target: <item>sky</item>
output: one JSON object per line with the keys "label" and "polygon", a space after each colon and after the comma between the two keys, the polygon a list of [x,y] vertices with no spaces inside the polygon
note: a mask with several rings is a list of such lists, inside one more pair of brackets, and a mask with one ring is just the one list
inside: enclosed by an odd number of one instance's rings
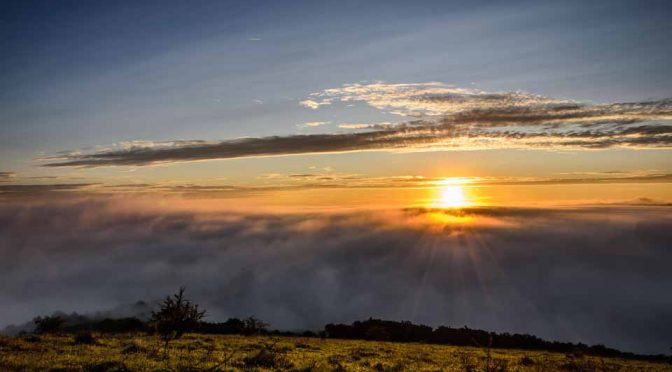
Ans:
{"label": "sky", "polygon": [[[598,342],[644,352],[667,352],[664,336],[672,325],[656,321],[672,315],[672,304],[657,291],[672,282],[662,265],[648,271],[626,265],[637,257],[641,266],[670,262],[669,234],[672,193],[672,34],[670,1],[288,1],[121,1],[0,2],[0,220],[0,255],[9,280],[0,289],[0,315],[11,323],[24,322],[27,314],[61,310],[99,310],[143,298],[154,298],[185,280],[218,317],[255,312],[279,327],[312,327],[328,322],[375,316],[534,333],[553,339]],[[226,274],[198,274],[197,264],[212,256]],[[265,271],[247,255],[277,256],[276,268]],[[338,238],[324,251],[314,247],[322,238],[345,232],[355,234],[352,240]],[[396,298],[410,289],[426,293],[414,305]],[[295,308],[297,292],[312,300],[310,315]],[[78,282],[106,268],[115,280]],[[289,268],[303,270],[316,283],[306,288]],[[643,295],[630,297],[601,284],[606,281]],[[585,223],[606,232],[603,239],[589,238]],[[469,257],[454,258],[444,250],[471,249]],[[243,245],[249,241],[250,253],[214,248]],[[614,315],[594,324],[596,313],[614,308]],[[141,272],[134,291],[123,292],[135,272]],[[462,300],[449,311],[426,311],[450,306],[452,293]],[[524,309],[532,320],[525,324],[512,318]],[[389,242],[384,232],[393,230],[403,244]],[[494,268],[509,281],[481,275]],[[583,315],[566,303],[572,300],[585,307]],[[283,288],[267,287],[270,280],[284,280]],[[402,292],[382,286],[393,278]],[[350,309],[333,308],[353,297]],[[75,222],[61,233],[63,217]],[[48,244],[33,235],[39,231],[49,238]],[[601,295],[599,307],[586,299]],[[442,264],[448,274],[432,274]],[[483,306],[493,313],[473,315]],[[128,221],[147,221],[142,229]],[[365,286],[365,272],[375,277]],[[268,312],[276,304],[285,312]],[[366,234],[356,221],[372,229]],[[418,250],[434,252],[426,259]],[[551,235],[558,241],[544,247]],[[515,260],[530,262],[524,269]]]}

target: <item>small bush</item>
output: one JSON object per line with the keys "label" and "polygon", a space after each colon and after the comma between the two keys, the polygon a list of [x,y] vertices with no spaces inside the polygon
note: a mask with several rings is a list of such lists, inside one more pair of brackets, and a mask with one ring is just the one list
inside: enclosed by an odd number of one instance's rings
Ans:
{"label": "small bush", "polygon": [[457,355],[458,357],[463,371],[468,372],[474,372],[478,369],[475,363],[473,358],[465,353],[460,353]]}
{"label": "small bush", "polygon": [[351,356],[353,360],[359,360],[365,358],[377,357],[378,353],[374,351],[370,350],[362,349],[355,349],[351,351]]}
{"label": "small bush", "polygon": [[577,349],[577,350],[574,351],[566,355],[567,358],[581,359],[584,358],[585,355],[584,355],[583,351]]}
{"label": "small bush", "polygon": [[506,359],[502,359],[492,358],[485,366],[485,371],[488,372],[506,372],[508,369],[508,362]]}
{"label": "small bush", "polygon": [[327,358],[327,362],[333,367],[333,371],[336,372],[343,372],[347,371],[347,370],[344,365],[343,367],[342,360],[347,359],[343,356],[339,355],[332,355]]}
{"label": "small bush", "polygon": [[245,367],[277,368],[275,369],[284,368],[291,368],[293,364],[282,354],[273,348],[271,347],[263,347],[259,352],[252,356],[246,357],[244,360]]}
{"label": "small bush", "polygon": [[39,336],[35,335],[29,335],[24,338],[23,339],[27,342],[33,343],[37,343],[41,341],[41,339]]}
{"label": "small bush", "polygon": [[135,343],[131,343],[126,345],[122,348],[122,354],[132,354],[143,353],[147,351],[145,348]]}
{"label": "small bush", "polygon": [[184,333],[192,331],[197,328],[198,324],[205,315],[205,310],[200,310],[198,305],[192,303],[184,297],[185,288],[180,288],[177,294],[168,297],[162,302],[159,312],[152,312],[151,323],[164,342],[164,351],[167,357],[168,347],[168,343],[172,340],[180,338]]}
{"label": "small bush", "polygon": [[520,365],[526,366],[530,366],[534,364],[534,360],[527,356],[525,356],[520,359]]}
{"label": "small bush", "polygon": [[405,366],[403,364],[399,363],[389,366],[390,365],[385,365],[379,362],[373,366],[373,370],[383,372],[400,372],[405,370]]}
{"label": "small bush", "polygon": [[322,367],[323,366],[319,366],[318,362],[313,362],[311,365],[293,370],[295,372],[317,372],[322,371],[325,369],[320,367]]}
{"label": "small bush", "polygon": [[570,360],[560,366],[560,370],[563,370],[577,372],[591,372],[595,371],[600,370],[596,364],[590,361]]}
{"label": "small bush", "polygon": [[35,332],[38,333],[54,333],[58,331],[64,323],[66,321],[61,317],[56,315],[52,316],[38,317],[34,318],[33,321],[36,327]]}
{"label": "small bush", "polygon": [[74,338],[73,343],[76,344],[83,344],[87,345],[94,344],[96,343],[96,339],[90,334],[92,333],[80,333],[82,334],[77,334]]}
{"label": "small bush", "polygon": [[132,371],[122,362],[118,361],[107,361],[88,365],[84,369],[84,371],[89,372],[128,372]]}

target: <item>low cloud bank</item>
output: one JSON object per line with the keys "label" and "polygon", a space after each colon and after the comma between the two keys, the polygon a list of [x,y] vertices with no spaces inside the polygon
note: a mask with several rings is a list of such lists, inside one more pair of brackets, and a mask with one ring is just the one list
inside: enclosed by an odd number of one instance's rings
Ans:
{"label": "low cloud bank", "polygon": [[637,352],[667,353],[672,326],[672,298],[666,295],[672,283],[671,261],[672,219],[669,206],[616,206],[596,208],[549,209],[473,208],[458,214],[419,209],[383,212],[360,211],[342,214],[275,214],[207,213],[155,211],[120,202],[88,201],[32,205],[8,203],[0,206],[0,324],[21,323],[35,315],[60,311],[91,312],[141,300],[154,300],[185,284],[192,298],[209,310],[209,320],[255,315],[281,329],[318,328],[329,322],[346,322],[371,316],[437,325],[466,326],[493,330],[531,333],[544,338],[599,343]]}
{"label": "low cloud bank", "polygon": [[0,171],[0,182],[6,182],[11,180],[17,175],[13,172],[8,172]]}

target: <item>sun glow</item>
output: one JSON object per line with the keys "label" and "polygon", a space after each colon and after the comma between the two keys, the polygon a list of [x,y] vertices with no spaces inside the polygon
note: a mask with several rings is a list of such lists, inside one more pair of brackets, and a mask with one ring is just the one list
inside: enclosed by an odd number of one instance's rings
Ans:
{"label": "sun glow", "polygon": [[439,203],[441,207],[448,208],[459,208],[468,206],[470,204],[468,199],[462,186],[458,185],[452,185],[443,187],[440,191],[440,196]]}
{"label": "sun glow", "polygon": [[468,194],[463,184],[468,183],[462,178],[450,178],[442,181],[441,185],[438,189],[438,197],[436,201],[436,206],[443,208],[462,208],[467,207],[473,204],[470,199]]}

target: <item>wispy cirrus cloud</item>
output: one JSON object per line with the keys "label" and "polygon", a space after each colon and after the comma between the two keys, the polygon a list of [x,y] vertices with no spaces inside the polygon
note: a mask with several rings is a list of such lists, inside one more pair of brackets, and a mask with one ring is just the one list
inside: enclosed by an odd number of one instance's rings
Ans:
{"label": "wispy cirrus cloud", "polygon": [[337,102],[351,103],[363,102],[375,108],[394,114],[413,117],[426,115],[433,116],[438,116],[470,110],[500,107],[526,107],[537,105],[569,103],[570,101],[554,99],[522,92],[511,92],[495,93],[466,88],[453,87],[439,82],[421,83],[400,83],[396,84],[379,82],[367,84],[347,84],[341,87],[326,89],[319,92],[311,93],[310,99],[302,102],[310,101],[310,108],[317,108]]}
{"label": "wispy cirrus cloud", "polygon": [[307,100],[300,101],[299,104],[307,108],[314,109],[318,109],[320,106],[327,105],[331,104],[330,100],[326,99],[321,99],[320,101],[316,101],[311,99],[307,99]]}
{"label": "wispy cirrus cloud", "polygon": [[391,122],[382,122],[378,123],[371,124],[363,123],[343,123],[338,125],[339,128],[344,129],[349,129],[364,130],[362,129],[379,130],[389,129],[396,125]]}
{"label": "wispy cirrus cloud", "polygon": [[49,159],[48,167],[92,167],[116,165],[147,165],[176,162],[235,158],[382,150],[405,151],[434,149],[447,150],[469,150],[511,148],[554,149],[598,149],[614,147],[637,148],[669,148],[672,144],[672,99],[625,103],[593,104],[548,98],[521,92],[488,92],[448,87],[439,83],[417,84],[392,84],[377,83],[366,85],[355,84],[316,93],[301,104],[314,109],[337,102],[363,102],[378,109],[407,116],[428,116],[425,120],[413,120],[398,124],[382,123],[365,126],[358,124],[340,124],[343,129],[366,129],[362,132],[259,137],[217,141],[180,141],[137,143],[93,152],[68,152]]}
{"label": "wispy cirrus cloud", "polygon": [[343,123],[338,125],[338,127],[344,129],[369,129],[371,128],[371,124],[357,123]]}
{"label": "wispy cirrus cloud", "polygon": [[11,197],[16,197],[53,195],[55,193],[77,191],[82,191],[97,184],[91,183],[61,183],[57,184],[16,184],[0,185],[0,199]]}
{"label": "wispy cirrus cloud", "polygon": [[310,122],[306,122],[300,125],[300,126],[305,127],[317,127],[329,124],[332,122],[330,121],[312,121]]}

